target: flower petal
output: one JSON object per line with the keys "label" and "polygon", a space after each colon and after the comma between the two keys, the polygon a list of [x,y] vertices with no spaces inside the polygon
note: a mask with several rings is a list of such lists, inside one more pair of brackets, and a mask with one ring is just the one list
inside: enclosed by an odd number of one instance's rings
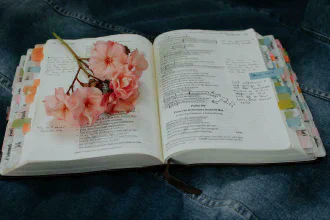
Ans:
{"label": "flower petal", "polygon": [[119,101],[118,99],[118,103],[115,105],[114,110],[116,112],[124,112],[128,113],[134,110],[135,106],[132,103],[128,102],[125,101],[120,99]]}
{"label": "flower petal", "polygon": [[105,64],[104,60],[101,60],[97,58],[93,59],[91,58],[89,62],[89,68],[92,70],[96,77],[101,78],[99,79],[104,80],[105,78],[104,71],[107,67],[106,62]]}
{"label": "flower petal", "polygon": [[105,57],[107,56],[108,48],[108,44],[104,41],[97,41],[94,45],[94,49],[92,49],[97,51],[99,56]]}
{"label": "flower petal", "polygon": [[120,44],[113,42],[109,41],[111,42],[108,42],[109,49],[107,53],[108,57],[111,57],[115,63],[116,62],[118,64],[125,64],[127,60],[128,57],[126,53],[125,52],[125,48]]}

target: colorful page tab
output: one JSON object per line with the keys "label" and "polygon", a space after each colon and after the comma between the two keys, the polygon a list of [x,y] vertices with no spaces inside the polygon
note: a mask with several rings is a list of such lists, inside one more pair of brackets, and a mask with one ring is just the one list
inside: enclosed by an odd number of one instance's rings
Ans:
{"label": "colorful page tab", "polygon": [[14,128],[22,127],[24,124],[30,124],[31,122],[31,118],[26,118],[22,119],[17,119],[13,121],[12,126]]}
{"label": "colorful page tab", "polygon": [[279,101],[278,104],[279,108],[282,110],[293,108],[294,108],[294,105],[292,101],[290,100],[286,100],[282,101]]}
{"label": "colorful page tab", "polygon": [[282,94],[277,94],[278,100],[280,101],[287,100],[291,100],[291,94],[289,93],[280,93]]}
{"label": "colorful page tab", "polygon": [[292,118],[294,114],[293,115],[293,111],[289,110],[284,112],[286,119]]}
{"label": "colorful page tab", "polygon": [[274,69],[273,69],[266,71],[261,72],[249,73],[250,77],[251,80],[267,78],[278,76],[280,76],[284,73],[284,69],[282,68],[276,68]]}
{"label": "colorful page tab", "polygon": [[41,68],[39,67],[41,66],[34,66],[30,67],[28,71],[30,72],[39,73]]}
{"label": "colorful page tab", "polygon": [[287,125],[290,127],[297,127],[301,125],[301,121],[300,117],[296,116],[297,117],[293,117],[286,119]]}
{"label": "colorful page tab", "polygon": [[290,88],[289,88],[286,86],[276,86],[275,88],[277,93],[281,94],[284,93],[290,93],[291,95],[291,91]]}

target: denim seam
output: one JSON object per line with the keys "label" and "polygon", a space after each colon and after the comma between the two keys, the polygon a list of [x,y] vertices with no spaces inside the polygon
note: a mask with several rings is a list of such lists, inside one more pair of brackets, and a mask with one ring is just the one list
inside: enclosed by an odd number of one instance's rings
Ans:
{"label": "denim seam", "polygon": [[304,23],[301,27],[303,30],[311,35],[312,35],[312,37],[328,45],[330,45],[330,38],[327,36],[317,31],[312,28],[307,26]]}
{"label": "denim seam", "polygon": [[111,24],[106,22],[93,19],[79,13],[71,12],[68,11],[54,3],[52,0],[42,0],[55,11],[61,15],[67,17],[73,18],[90,25],[104,29],[113,31],[126,34],[138,34],[147,38],[152,41],[155,37],[154,36],[146,35],[140,32],[133,30],[129,29],[125,27]]}
{"label": "denim seam", "polygon": [[268,17],[269,17],[274,21],[282,25],[283,26],[284,26],[293,30],[296,30],[296,28],[295,28],[284,23],[283,23],[277,19],[274,19],[272,15],[269,13],[261,10],[261,9],[259,10],[252,7],[246,7],[236,6],[232,4],[229,4],[219,0],[216,0],[217,3],[221,3],[221,4],[229,6],[230,8],[237,7],[244,8],[249,10],[254,11],[267,16]]}
{"label": "denim seam", "polygon": [[[303,23],[304,24],[300,25],[301,29],[308,33],[310,33],[312,38],[320,41],[324,43],[329,45],[330,43],[330,38],[321,33],[318,32],[307,26]],[[252,10],[265,15],[269,17],[274,21],[280,24],[285,27],[292,29],[294,31],[299,28],[299,26],[296,28],[292,26],[286,24],[282,22],[275,18],[269,13],[262,10],[258,10],[254,8],[248,8],[246,9]],[[230,7],[233,5],[225,3],[221,1],[217,1],[215,2],[221,3]]]}
{"label": "denim seam", "polygon": [[207,207],[211,208],[215,208],[221,206],[225,206],[232,209],[238,214],[245,218],[246,219],[257,220],[257,217],[254,215],[252,211],[251,211],[240,202],[232,199],[228,199],[222,200],[215,199],[204,194],[197,196],[190,194],[184,194],[200,204]]}
{"label": "denim seam", "polygon": [[274,20],[278,23],[285,27],[289,28],[293,30],[297,30],[295,29],[300,28],[298,27],[296,28],[288,25],[282,22],[274,16],[273,16],[269,13],[265,11],[261,10],[259,11],[255,9],[253,10],[257,11],[258,11],[258,12],[268,16],[269,17],[273,20]]}
{"label": "denim seam", "polygon": [[159,175],[159,173],[153,173],[153,176],[157,179],[165,183],[181,193],[182,193],[189,198],[201,205],[210,208],[215,208],[221,206],[227,207],[233,210],[245,219],[250,220],[257,220],[257,218],[253,213],[252,211],[251,211],[240,202],[231,199],[221,200],[215,199],[204,194],[198,195],[188,194],[181,191],[174,187],[166,181],[165,177],[163,175]]}
{"label": "denim seam", "polygon": [[[174,17],[168,17],[159,19],[156,21],[167,21],[167,22],[172,20],[184,18],[193,18],[193,17],[206,15],[209,16],[214,14],[218,14],[220,12],[216,11],[212,11],[214,12],[206,12],[200,13],[196,15],[196,14],[185,15],[181,15]],[[140,21],[143,22],[145,24],[154,22],[156,20],[148,20],[144,21]],[[134,22],[134,24],[138,24],[141,22]],[[161,34],[160,32],[159,34]]]}
{"label": "denim seam", "polygon": [[11,84],[12,86],[11,80],[9,80],[6,76],[1,73],[0,74],[0,85],[5,88],[5,89],[10,91],[10,93],[12,89],[11,88]]}
{"label": "denim seam", "polygon": [[323,99],[327,101],[330,101],[330,93],[309,87],[303,84],[299,84],[302,91],[305,93],[316,97],[319,98]]}

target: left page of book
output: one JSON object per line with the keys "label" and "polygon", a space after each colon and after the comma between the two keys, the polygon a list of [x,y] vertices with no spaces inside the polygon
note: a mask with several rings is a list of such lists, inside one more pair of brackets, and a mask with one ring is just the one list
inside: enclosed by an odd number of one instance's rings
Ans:
{"label": "left page of book", "polygon": [[[143,72],[139,89],[140,94],[134,111],[128,114],[102,115],[95,124],[78,128],[74,128],[61,125],[52,124],[53,117],[47,116],[44,107],[43,101],[46,96],[54,94],[55,88],[62,87],[66,89],[69,87],[78,68],[78,66],[74,58],[64,46],[57,40],[48,40],[44,48],[44,59],[41,65],[41,82],[35,100],[35,110],[30,131],[26,136],[20,164],[22,164],[33,161],[58,161],[75,160],[112,155],[133,154],[142,154],[149,155],[157,159],[160,164],[163,159],[161,145],[157,99],[152,44],[146,39],[137,35],[116,35],[112,36],[92,39],[70,40],[66,41],[75,52],[81,57],[89,57],[94,43],[99,40],[109,40],[117,42],[127,46],[132,50],[137,49],[145,55],[149,65],[148,69]],[[80,80],[87,80],[82,77]]]}

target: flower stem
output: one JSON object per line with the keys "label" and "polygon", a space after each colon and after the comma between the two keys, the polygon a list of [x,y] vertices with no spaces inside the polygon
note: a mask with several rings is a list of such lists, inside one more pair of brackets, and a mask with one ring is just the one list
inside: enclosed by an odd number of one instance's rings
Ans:
{"label": "flower stem", "polygon": [[74,78],[72,83],[66,93],[68,96],[70,93],[70,88],[72,91],[73,93],[73,89],[75,81],[78,80],[79,82],[78,77],[79,73],[81,69],[80,67],[79,67],[77,72]]}
{"label": "flower stem", "polygon": [[83,83],[80,81],[78,77],[76,79],[81,86],[83,86]]}
{"label": "flower stem", "polygon": [[103,80],[102,80],[87,72],[87,70],[80,64],[82,63],[78,63],[79,67],[85,72],[88,77],[91,77],[95,79],[101,81],[99,82],[103,82]]}
{"label": "flower stem", "polygon": [[88,68],[89,68],[88,65],[82,60],[89,60],[89,58],[80,58],[72,49],[65,41],[54,32],[53,33],[53,34],[56,38],[57,39],[69,50],[76,60],[78,64],[79,67],[78,74],[80,69],[81,69],[85,72],[88,77],[91,77],[100,81],[101,83],[102,81],[102,80],[87,72],[87,70],[81,65],[83,64]]}
{"label": "flower stem", "polygon": [[54,32],[52,33],[63,45],[70,51],[77,61],[79,61],[79,57],[78,56],[67,43]]}
{"label": "flower stem", "polygon": [[81,63],[86,67],[89,69],[88,63],[87,65],[83,60],[82,61],[81,59]]}

